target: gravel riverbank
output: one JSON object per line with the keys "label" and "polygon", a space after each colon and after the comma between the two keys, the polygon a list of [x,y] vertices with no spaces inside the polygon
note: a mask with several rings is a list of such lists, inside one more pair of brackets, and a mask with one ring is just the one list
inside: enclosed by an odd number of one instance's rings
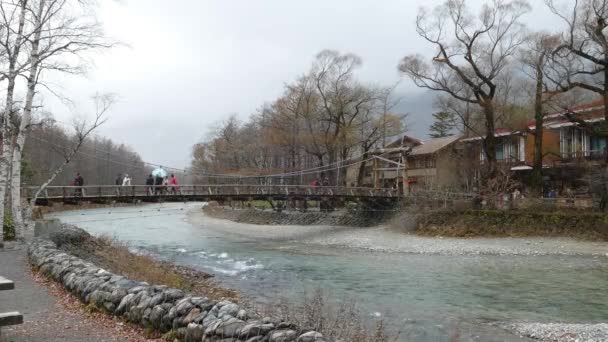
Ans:
{"label": "gravel riverbank", "polygon": [[608,324],[604,323],[600,324],[571,324],[551,323],[547,324],[539,323],[517,323],[515,324],[507,324],[503,326],[506,329],[514,332],[522,336],[544,341],[559,342],[601,342],[608,341]]}
{"label": "gravel riverbank", "polygon": [[256,240],[275,240],[293,241],[301,244],[330,246],[338,248],[357,249],[375,252],[390,253],[430,254],[445,255],[588,255],[600,257],[608,257],[608,245],[603,242],[582,241],[568,238],[460,238],[425,237],[418,236],[404,232],[396,231],[389,226],[369,227],[353,227],[322,225],[256,225],[240,223],[209,216],[206,212],[194,210],[189,213],[189,221],[194,224],[219,231],[227,235]]}

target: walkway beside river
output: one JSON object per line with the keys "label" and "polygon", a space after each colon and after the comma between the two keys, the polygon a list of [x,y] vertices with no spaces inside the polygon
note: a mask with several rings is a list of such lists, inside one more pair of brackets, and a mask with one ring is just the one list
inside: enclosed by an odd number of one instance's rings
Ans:
{"label": "walkway beside river", "polygon": [[4,249],[0,249],[0,274],[15,282],[15,290],[0,292],[0,311],[19,311],[24,314],[24,324],[10,327],[2,328],[2,342],[35,342],[39,341],[98,342],[128,341],[133,342],[148,341],[137,331],[133,330],[132,326],[110,319],[107,315],[88,312],[78,300],[61,290],[58,285],[32,273],[26,259],[25,246],[17,244],[7,244]]}

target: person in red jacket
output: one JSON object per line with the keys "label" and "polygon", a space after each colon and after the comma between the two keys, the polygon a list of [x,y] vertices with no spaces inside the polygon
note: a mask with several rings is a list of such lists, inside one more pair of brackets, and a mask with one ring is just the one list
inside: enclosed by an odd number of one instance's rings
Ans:
{"label": "person in red jacket", "polygon": [[169,184],[171,187],[171,192],[173,192],[175,194],[179,193],[178,192],[178,181],[174,174],[171,174],[170,181],[169,179]]}

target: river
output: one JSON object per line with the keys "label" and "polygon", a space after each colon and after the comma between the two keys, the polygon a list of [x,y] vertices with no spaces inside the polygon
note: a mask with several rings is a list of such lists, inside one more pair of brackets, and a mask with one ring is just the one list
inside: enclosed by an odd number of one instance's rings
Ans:
{"label": "river", "polygon": [[129,242],[134,250],[151,253],[161,258],[216,274],[221,283],[237,290],[258,302],[269,303],[280,297],[294,300],[320,287],[335,300],[355,300],[368,320],[382,319],[409,341],[447,341],[456,334],[461,340],[514,341],[523,340],[494,327],[493,323],[519,321],[544,322],[604,322],[608,320],[608,249],[605,244],[579,242],[568,240],[518,239],[489,239],[469,240],[417,238],[380,229],[356,229],[328,227],[278,227],[245,225],[206,217],[200,210],[201,204],[169,204],[63,212],[50,215],[68,223],[73,223],[95,235],[104,234]]}

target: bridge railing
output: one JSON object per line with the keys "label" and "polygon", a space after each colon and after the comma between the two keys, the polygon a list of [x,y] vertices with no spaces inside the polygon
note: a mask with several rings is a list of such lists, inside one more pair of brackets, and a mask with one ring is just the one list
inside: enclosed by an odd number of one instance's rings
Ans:
{"label": "bridge railing", "polygon": [[[39,195],[39,199],[84,198],[109,198],[158,196],[219,197],[267,196],[295,197],[299,196],[304,197],[326,196],[331,197],[401,197],[398,189],[378,189],[363,187],[344,187],[297,185],[245,185],[213,184],[202,184],[200,185],[155,186],[141,185],[122,186],[110,185],[64,186],[49,186]],[[33,197],[38,187],[24,187],[22,196],[29,199]]]}

